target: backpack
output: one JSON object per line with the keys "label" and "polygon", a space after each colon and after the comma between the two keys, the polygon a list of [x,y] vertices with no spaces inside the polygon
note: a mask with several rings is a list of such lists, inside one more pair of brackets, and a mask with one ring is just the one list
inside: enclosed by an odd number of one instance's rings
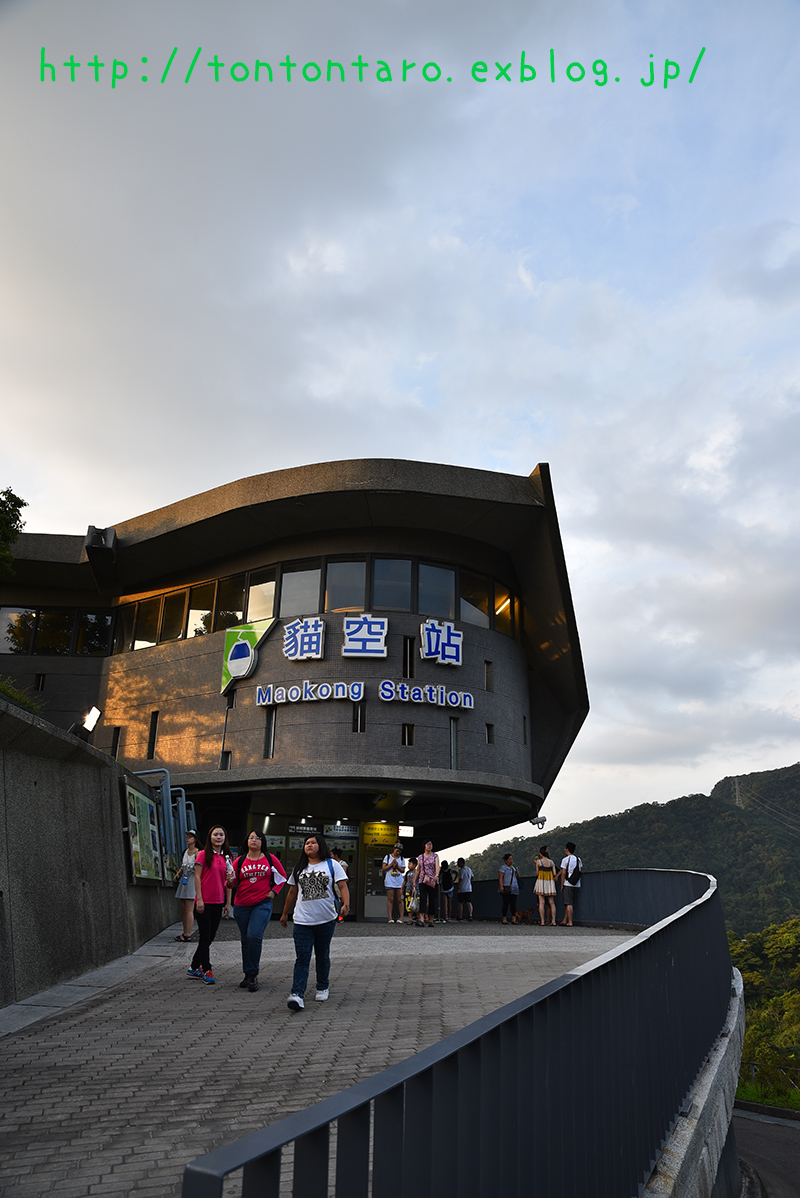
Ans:
{"label": "backpack", "polygon": [[576,865],[572,872],[567,876],[566,880],[569,885],[575,886],[580,881],[581,875],[581,864],[580,859],[575,855]]}

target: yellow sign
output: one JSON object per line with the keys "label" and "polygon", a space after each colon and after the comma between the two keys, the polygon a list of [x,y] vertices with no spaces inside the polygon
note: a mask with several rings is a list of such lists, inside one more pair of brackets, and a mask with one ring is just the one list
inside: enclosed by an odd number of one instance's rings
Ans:
{"label": "yellow sign", "polygon": [[398,837],[399,825],[380,822],[366,823],[362,826],[362,842],[367,845],[377,844],[386,845],[394,845],[397,841]]}

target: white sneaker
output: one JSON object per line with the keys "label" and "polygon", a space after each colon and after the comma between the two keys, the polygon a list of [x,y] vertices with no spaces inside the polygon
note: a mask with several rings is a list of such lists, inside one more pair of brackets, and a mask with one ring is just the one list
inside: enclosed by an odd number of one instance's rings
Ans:
{"label": "white sneaker", "polygon": [[316,992],[315,996],[315,1000],[319,1002],[327,1001],[329,997],[329,989],[325,989]]}
{"label": "white sneaker", "polygon": [[287,1003],[288,1008],[293,1011],[304,1010],[304,1000],[300,995],[294,994],[290,994]]}

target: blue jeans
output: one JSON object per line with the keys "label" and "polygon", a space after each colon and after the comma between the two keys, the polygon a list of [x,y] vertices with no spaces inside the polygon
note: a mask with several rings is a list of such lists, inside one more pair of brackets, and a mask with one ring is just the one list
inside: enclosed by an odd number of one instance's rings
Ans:
{"label": "blue jeans", "polygon": [[242,951],[243,972],[248,975],[256,976],[259,970],[264,931],[271,917],[273,900],[268,898],[255,906],[233,905],[233,914],[240,931]]}
{"label": "blue jeans", "polygon": [[308,925],[293,923],[293,935],[296,952],[296,961],[293,974],[292,993],[303,997],[307,986],[312,949],[314,949],[316,973],[316,991],[328,990],[329,986],[330,956],[330,945],[336,926],[337,920],[318,925]]}

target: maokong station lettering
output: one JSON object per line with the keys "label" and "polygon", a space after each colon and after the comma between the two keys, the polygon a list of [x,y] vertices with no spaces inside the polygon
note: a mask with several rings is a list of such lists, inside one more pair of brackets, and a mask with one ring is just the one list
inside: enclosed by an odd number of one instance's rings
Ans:
{"label": "maokong station lettering", "polygon": [[14,547],[15,575],[0,582],[0,672],[36,693],[47,719],[65,729],[81,723],[91,706],[101,711],[90,743],[136,772],[163,771],[202,834],[215,822],[226,826],[232,844],[241,847],[251,827],[265,831],[272,854],[290,863],[304,833],[323,832],[349,866],[355,919],[386,917],[380,859],[400,835],[409,856],[430,839],[440,848],[536,818],[588,711],[588,696],[549,471],[543,464],[527,477],[427,463],[381,459],[325,463],[246,478],[140,516],[70,536],[24,533]]}

